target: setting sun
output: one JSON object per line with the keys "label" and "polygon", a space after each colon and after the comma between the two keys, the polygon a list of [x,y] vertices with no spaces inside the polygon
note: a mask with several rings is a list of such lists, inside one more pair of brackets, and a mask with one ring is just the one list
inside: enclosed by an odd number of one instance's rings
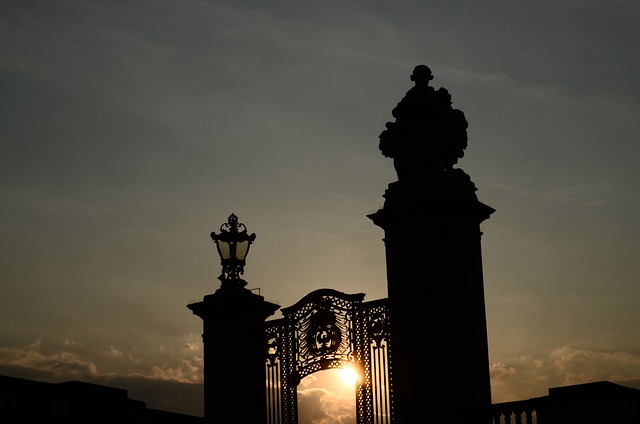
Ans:
{"label": "setting sun", "polygon": [[354,385],[357,381],[359,376],[355,369],[351,366],[347,366],[341,369],[340,370],[340,378],[343,383],[349,385]]}

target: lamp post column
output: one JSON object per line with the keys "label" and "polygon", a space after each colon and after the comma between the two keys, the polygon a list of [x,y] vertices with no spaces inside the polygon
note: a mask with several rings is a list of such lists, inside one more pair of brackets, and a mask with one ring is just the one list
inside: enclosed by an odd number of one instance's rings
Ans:
{"label": "lamp post column", "polygon": [[[227,234],[223,231],[223,243],[231,243],[231,248],[217,244],[223,266],[223,272],[220,277],[221,286],[215,293],[204,296],[203,301],[186,305],[192,312],[203,320],[204,370],[204,408],[206,421],[225,424],[267,423],[267,414],[265,376],[266,343],[265,336],[265,320],[276,312],[280,306],[264,300],[262,296],[255,294],[243,287],[247,284],[238,277],[243,271],[244,257],[248,251],[248,244],[242,258],[232,257],[224,257],[223,252],[231,252],[234,256],[237,250],[234,246],[239,240],[229,240],[228,234],[235,234],[241,238],[246,237],[246,230],[242,232],[231,230]],[[237,219],[233,214],[229,219],[230,224],[237,225]],[[211,237],[218,243],[214,232]],[[250,235],[252,242],[255,235]]]}
{"label": "lamp post column", "polygon": [[204,370],[204,408],[206,421],[224,424],[266,423],[265,357],[266,353],[265,332],[265,320],[277,310],[280,306],[264,300],[264,298],[245,289],[234,291],[223,291],[205,296],[202,302],[187,305],[189,309],[203,320]]}

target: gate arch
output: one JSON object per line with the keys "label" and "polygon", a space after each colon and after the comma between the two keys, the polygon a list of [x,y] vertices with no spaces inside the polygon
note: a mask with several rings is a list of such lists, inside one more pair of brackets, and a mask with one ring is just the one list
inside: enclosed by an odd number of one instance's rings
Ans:
{"label": "gate arch", "polygon": [[267,388],[267,424],[298,424],[297,388],[302,378],[318,371],[341,368],[351,364],[359,371],[360,377],[356,386],[356,419],[358,424],[389,424],[393,422],[391,343],[389,335],[389,319],[387,299],[364,302],[365,293],[349,294],[326,288],[309,293],[292,306],[282,309],[283,318],[266,322],[266,335],[267,345],[265,361]]}

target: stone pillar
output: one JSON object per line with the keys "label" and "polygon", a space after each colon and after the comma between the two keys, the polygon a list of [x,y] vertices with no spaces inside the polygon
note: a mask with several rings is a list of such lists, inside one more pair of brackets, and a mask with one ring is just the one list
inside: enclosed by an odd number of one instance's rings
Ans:
{"label": "stone pillar", "polygon": [[383,208],[368,217],[384,230],[390,315],[393,407],[394,423],[405,424],[417,422],[456,423],[484,422],[471,416],[491,405],[487,335],[482,264],[480,224],[495,211],[477,200],[475,186],[467,174],[454,166],[465,154],[468,123],[462,111],[452,107],[451,94],[444,88],[435,89],[429,85],[434,76],[426,65],[417,65],[410,78],[415,84],[391,112],[396,121],[386,123],[386,128],[380,135],[379,147],[383,155],[392,159],[399,180],[388,185]]}
{"label": "stone pillar", "polygon": [[469,415],[491,404],[491,396],[481,248],[481,232],[479,226],[494,210],[478,201],[474,194],[475,188],[463,172],[457,170],[449,180],[443,179],[428,186],[403,186],[401,182],[391,183],[385,194],[386,199],[383,209],[369,216],[375,224],[383,228],[386,253],[393,370],[393,403],[395,422],[401,424],[416,422],[468,422]]}
{"label": "stone pillar", "polygon": [[203,320],[204,368],[204,401],[205,421],[220,424],[245,424],[250,423],[263,424],[267,422],[266,417],[267,407],[266,402],[265,363],[266,353],[265,320],[276,312],[280,306],[266,301],[262,297],[242,288],[231,290],[220,290],[204,297],[203,301],[187,305],[190,310]]}

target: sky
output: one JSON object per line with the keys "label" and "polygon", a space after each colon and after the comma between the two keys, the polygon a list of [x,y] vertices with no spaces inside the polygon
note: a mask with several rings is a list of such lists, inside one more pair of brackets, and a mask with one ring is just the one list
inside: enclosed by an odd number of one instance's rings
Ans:
{"label": "sky", "polygon": [[[348,293],[366,293],[365,301],[387,297],[383,232],[365,216],[382,207],[384,190],[396,177],[391,160],[381,156],[377,141],[396,104],[412,86],[409,76],[416,65],[427,64],[435,75],[431,86],[447,88],[469,123],[469,145],[457,166],[473,178],[479,200],[497,210],[481,227],[492,393],[494,403],[546,395],[550,387],[605,380],[640,389],[640,171],[637,164],[640,157],[640,4],[633,0],[562,0],[474,2],[348,0],[344,1],[67,0],[0,0],[0,374],[49,382],[79,380],[128,389],[129,398],[146,401],[147,407],[202,415],[202,321],[185,307],[219,288],[220,262],[209,236],[233,213],[256,235],[244,269],[248,287],[285,308],[313,290],[328,287]],[[302,424],[354,424],[353,397],[332,374],[316,373],[299,386]]]}

